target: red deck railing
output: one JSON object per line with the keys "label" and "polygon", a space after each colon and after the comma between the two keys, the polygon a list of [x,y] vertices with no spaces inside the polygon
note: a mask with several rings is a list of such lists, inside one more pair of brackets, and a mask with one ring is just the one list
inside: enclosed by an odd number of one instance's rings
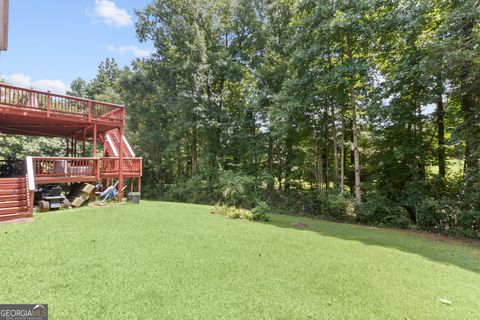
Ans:
{"label": "red deck railing", "polygon": [[98,160],[93,158],[52,158],[46,157],[38,158],[34,157],[33,160],[34,177],[55,177],[78,176],[96,176],[98,172]]}
{"label": "red deck railing", "polygon": [[[57,157],[33,157],[33,169],[35,178],[57,178],[80,177],[93,177],[97,180],[107,177],[112,177],[119,174],[120,162],[120,158],[79,158]],[[142,158],[123,158],[123,174],[126,176],[133,176],[137,177],[142,175]]]}
{"label": "red deck railing", "polygon": [[45,111],[48,117],[52,114],[57,114],[75,116],[84,118],[88,120],[92,120],[124,122],[124,106],[75,97],[57,94],[36,90],[23,88],[1,83],[0,84],[0,105],[39,111]]}
{"label": "red deck railing", "polygon": [[[142,174],[142,158],[123,158],[123,172],[127,174],[133,174],[141,176]],[[118,158],[105,157],[101,159],[101,174],[115,174],[119,172],[119,164],[120,162]]]}

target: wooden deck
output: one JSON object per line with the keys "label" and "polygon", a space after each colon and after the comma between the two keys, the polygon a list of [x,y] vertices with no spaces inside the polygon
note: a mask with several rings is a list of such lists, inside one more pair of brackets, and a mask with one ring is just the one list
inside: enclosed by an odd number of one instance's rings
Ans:
{"label": "wooden deck", "polygon": [[18,87],[0,83],[0,131],[4,133],[30,135],[66,137],[90,137],[94,135],[93,125],[96,125],[98,134],[120,127],[124,127],[125,115],[125,110],[124,106],[86,99]]}
{"label": "wooden deck", "polygon": [[[111,157],[95,158],[81,157],[83,158],[55,157],[32,157],[35,184],[59,183],[80,182],[91,182],[105,179],[116,178],[119,176],[120,168],[120,159]],[[125,178],[142,177],[142,158],[122,158],[123,168],[123,175]]]}
{"label": "wooden deck", "polygon": [[[31,215],[33,208],[33,194],[37,186],[42,184],[84,182],[95,183],[101,180],[107,185],[110,178],[118,181],[119,200],[123,199],[125,179],[129,179],[131,192],[133,188],[133,180],[137,181],[137,190],[141,191],[142,158],[136,157],[124,135],[125,117],[125,106],[14,86],[0,83],[0,133],[34,136],[59,137],[67,139],[66,153],[70,157],[27,157],[26,162],[15,160],[0,160],[0,214],[5,221],[26,214]],[[13,176],[22,179],[15,188],[19,193],[10,193],[10,180]],[[98,157],[97,142],[103,143],[103,157]],[[92,157],[87,157],[86,141],[92,142],[91,153]]]}

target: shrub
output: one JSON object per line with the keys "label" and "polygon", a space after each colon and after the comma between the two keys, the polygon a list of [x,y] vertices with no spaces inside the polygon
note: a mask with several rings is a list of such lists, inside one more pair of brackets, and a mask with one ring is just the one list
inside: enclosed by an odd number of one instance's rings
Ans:
{"label": "shrub", "polygon": [[261,187],[265,190],[274,191],[275,185],[275,178],[269,173],[265,171],[262,171],[258,176],[256,179],[256,184]]}
{"label": "shrub", "polygon": [[230,171],[226,171],[220,175],[219,183],[215,187],[221,192],[221,202],[227,206],[242,207],[252,207],[253,203],[251,199],[255,199],[255,178],[251,176],[234,173]]}
{"label": "shrub", "polygon": [[321,198],[321,206],[320,204],[322,214],[328,216],[338,219],[342,219],[354,217],[355,213],[355,206],[354,199],[342,195],[337,193],[333,194],[328,194]]}
{"label": "shrub", "polygon": [[304,213],[316,215],[320,215],[333,218],[337,220],[347,220],[355,216],[355,208],[354,199],[348,196],[345,196],[339,193],[319,192],[316,190],[304,192],[303,198],[297,197],[303,204],[303,209]]}
{"label": "shrub", "polygon": [[252,221],[269,221],[269,217],[266,213],[261,211],[263,209],[259,209],[256,213],[252,210],[248,210],[231,206],[221,205],[217,203],[212,209],[211,213],[220,215],[228,217],[234,219],[242,219]]}
{"label": "shrub", "polygon": [[167,188],[163,196],[163,199],[169,201],[177,201],[191,203],[207,203],[211,201],[208,191],[206,181],[203,180],[201,176],[194,176],[187,180],[179,182],[175,185]]}
{"label": "shrub", "polygon": [[361,206],[357,216],[358,221],[363,223],[372,224],[380,226],[384,226],[406,228],[411,224],[407,210],[401,206],[388,199],[384,196],[375,192],[374,194],[370,196],[367,202]]}
{"label": "shrub", "polygon": [[474,210],[469,210],[471,211],[467,211],[462,214],[459,220],[459,224],[463,231],[463,235],[473,238],[480,238],[480,211]]}
{"label": "shrub", "polygon": [[450,200],[436,200],[432,198],[426,198],[418,206],[416,211],[417,223],[418,227],[425,230],[444,232],[452,229],[456,227],[459,216],[460,217],[461,213],[456,204]]}
{"label": "shrub", "polygon": [[256,206],[251,210],[251,212],[253,216],[253,220],[258,221],[269,221],[269,218],[268,213],[270,210],[269,206],[264,202],[262,201],[258,202],[257,202]]}

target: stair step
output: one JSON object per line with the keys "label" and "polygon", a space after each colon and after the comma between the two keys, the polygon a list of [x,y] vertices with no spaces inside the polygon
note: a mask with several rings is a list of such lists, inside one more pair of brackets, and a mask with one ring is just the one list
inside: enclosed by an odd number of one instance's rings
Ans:
{"label": "stair step", "polygon": [[27,180],[23,177],[19,178],[0,178],[0,185],[3,184],[9,184],[14,183],[16,184],[25,183],[25,180]]}
{"label": "stair step", "polygon": [[27,205],[27,201],[25,200],[20,200],[16,201],[6,201],[0,202],[0,208],[5,208],[22,207],[26,207]]}
{"label": "stair step", "polygon": [[8,188],[14,186],[25,186],[26,184],[26,182],[16,183],[6,183],[0,182],[0,188]]}
{"label": "stair step", "polygon": [[12,220],[17,219],[25,218],[29,218],[33,216],[31,213],[13,213],[15,214],[10,214],[0,215],[0,221]]}
{"label": "stair step", "polygon": [[15,195],[0,195],[0,202],[9,201],[16,201],[25,200],[27,199],[27,195],[25,194],[17,194]]}
{"label": "stair step", "polygon": [[0,208],[0,216],[4,215],[20,213],[26,213],[28,212],[28,208],[26,206],[24,207],[3,208]]}
{"label": "stair step", "polygon": [[0,185],[0,191],[6,191],[14,189],[25,189],[26,187],[26,185],[24,184],[16,184],[14,185]]}
{"label": "stair step", "polygon": [[22,188],[13,188],[9,190],[4,190],[0,189],[0,196],[11,195],[16,195],[25,194],[26,190],[24,187]]}

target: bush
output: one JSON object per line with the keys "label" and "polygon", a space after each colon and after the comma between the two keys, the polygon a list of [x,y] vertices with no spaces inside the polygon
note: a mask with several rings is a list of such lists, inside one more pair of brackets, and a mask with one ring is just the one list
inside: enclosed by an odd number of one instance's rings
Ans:
{"label": "bush", "polygon": [[456,204],[448,200],[436,200],[432,198],[427,198],[418,205],[416,212],[418,227],[425,230],[443,232],[450,230],[456,227],[458,219],[461,215],[461,212],[456,205]]}
{"label": "bush", "polygon": [[226,171],[220,175],[219,183],[215,186],[221,193],[221,203],[222,203],[228,206],[241,207],[246,207],[251,208],[255,202],[251,199],[255,199],[255,189],[256,185],[254,177],[246,175],[234,173],[230,171]]}
{"label": "bush", "polygon": [[235,207],[231,206],[221,205],[217,203],[211,211],[211,213],[220,215],[228,217],[234,219],[242,219],[252,221],[269,221],[269,218],[266,212],[261,211],[265,208],[258,208],[256,213],[254,210],[249,210]]}
{"label": "bush", "polygon": [[436,200],[432,198],[428,198],[421,202],[417,209],[417,220],[418,227],[425,230],[439,232],[457,236],[464,236],[472,238],[480,238],[480,211],[476,210],[472,210],[462,211],[460,207],[462,203],[451,199],[446,199]]}
{"label": "bush", "polygon": [[297,196],[296,198],[303,203],[303,211],[308,214],[316,215],[320,215],[333,218],[337,220],[348,220],[355,216],[355,206],[354,199],[348,196],[345,196],[339,193],[318,192],[317,190],[313,190],[305,192],[303,198]]}
{"label": "bush", "polygon": [[211,203],[211,199],[209,195],[207,186],[206,182],[199,176],[194,176],[189,179],[185,181],[179,182],[174,186],[168,187],[163,195],[163,199],[167,201],[174,201],[190,203]]}
{"label": "bush", "polygon": [[258,202],[257,202],[256,206],[251,210],[251,212],[253,216],[253,220],[258,221],[269,221],[269,218],[268,213],[270,210],[269,206],[264,202],[262,201]]}
{"label": "bush", "polygon": [[364,223],[381,226],[408,228],[412,222],[409,218],[407,210],[401,206],[388,199],[385,196],[375,193],[370,196],[367,202],[361,206],[357,216],[358,221]]}
{"label": "bush", "polygon": [[463,231],[463,235],[473,238],[480,238],[480,211],[474,210],[469,210],[471,211],[464,212],[460,218],[459,220],[459,224]]}
{"label": "bush", "polygon": [[325,196],[321,199],[321,211],[323,215],[329,216],[338,219],[352,218],[355,214],[355,206],[354,199],[342,195],[337,193],[333,194],[329,194]]}

